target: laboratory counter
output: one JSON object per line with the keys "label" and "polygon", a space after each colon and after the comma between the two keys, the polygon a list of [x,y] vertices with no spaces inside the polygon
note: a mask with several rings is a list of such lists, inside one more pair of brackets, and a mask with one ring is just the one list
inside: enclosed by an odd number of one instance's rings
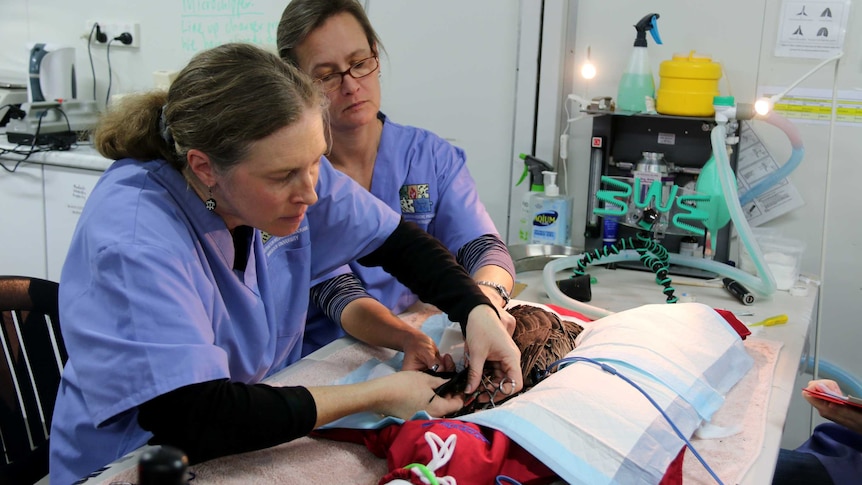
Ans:
{"label": "laboratory counter", "polygon": [[[0,160],[8,167],[17,163],[33,163],[63,167],[97,171],[101,172],[107,169],[113,162],[99,154],[93,146],[88,143],[75,144],[70,150],[40,150],[38,146],[34,151],[27,156],[17,153],[6,152],[0,156]],[[0,150],[11,150],[16,149],[26,153],[30,150],[30,146],[17,146],[7,142],[4,134],[0,131]]]}
{"label": "laboratory counter", "polygon": [[[794,384],[800,368],[800,359],[807,350],[806,341],[809,329],[816,315],[817,287],[809,283],[807,296],[793,296],[783,291],[745,307],[723,288],[676,285],[677,294],[685,293],[698,302],[735,313],[742,322],[749,324],[781,313],[790,317],[785,325],[752,328],[753,333],[745,342],[745,348],[754,359],[755,365],[727,395],[725,403],[712,419],[713,424],[727,428],[737,425],[741,428],[734,436],[718,439],[692,441],[700,453],[726,483],[760,485],[770,482],[777,457],[791,396],[798,392]],[[218,459],[191,466],[196,476],[194,483],[362,483],[375,484],[387,471],[386,460],[376,457],[362,445],[307,437],[267,449]],[[323,385],[333,383],[374,358],[384,363],[394,355],[394,351],[372,347],[348,338],[342,338],[328,345],[268,379],[267,382],[277,385]],[[591,273],[597,280],[592,286],[592,305],[617,312],[652,303],[663,303],[665,299],[652,274],[631,270],[590,267]],[[141,449],[115,462],[85,483],[103,485],[136,480],[135,468]],[[512,302],[552,303],[544,290],[541,271],[518,273],[517,282],[522,290]],[[687,451],[683,469],[686,484],[714,483],[703,466]],[[432,306],[421,306],[401,316],[407,322],[418,327],[427,318],[437,312]],[[563,271],[557,278],[568,277]]]}

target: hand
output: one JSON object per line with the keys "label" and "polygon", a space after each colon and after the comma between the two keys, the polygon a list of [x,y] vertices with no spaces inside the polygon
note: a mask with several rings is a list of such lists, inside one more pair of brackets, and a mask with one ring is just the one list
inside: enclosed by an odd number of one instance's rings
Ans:
{"label": "hand", "polygon": [[[862,434],[862,409],[848,405],[839,404],[824,400],[803,392],[803,396],[819,413],[824,418],[846,427],[858,433]],[[816,390],[822,386],[833,392],[843,395],[844,394],[836,382],[826,379],[810,381],[805,389]]]}
{"label": "hand", "polygon": [[[465,348],[468,359],[469,372],[467,386],[465,391],[468,395],[479,386],[483,372],[487,372],[486,367],[491,371],[492,379],[497,383],[504,377],[508,377],[516,383],[513,393],[519,392],[523,387],[523,378],[520,367],[520,352],[493,309],[485,305],[479,305],[469,312],[466,330]],[[510,318],[515,319],[507,314]]]}
{"label": "hand", "polygon": [[463,395],[443,396],[434,395],[434,389],[446,382],[446,379],[435,377],[418,371],[402,371],[376,380],[381,386],[382,391],[386,397],[377,411],[388,416],[394,416],[404,419],[409,419],[418,411],[425,410],[431,416],[438,417],[453,413],[464,407]]}
{"label": "hand", "polygon": [[417,370],[432,369],[436,364],[438,369],[442,369],[445,363],[434,341],[427,335],[422,332],[417,330],[411,334],[407,341],[403,344],[404,357],[401,370],[405,371],[410,370]]}
{"label": "hand", "polygon": [[516,321],[514,317],[504,309],[500,309],[499,312],[500,312],[501,322],[506,330],[509,336],[513,335],[516,325]]}
{"label": "hand", "polygon": [[479,285],[480,290],[495,304],[500,315],[500,320],[508,333],[511,337],[515,329],[516,322],[513,316],[510,315],[505,309],[505,302],[500,294],[492,288],[483,285]]}

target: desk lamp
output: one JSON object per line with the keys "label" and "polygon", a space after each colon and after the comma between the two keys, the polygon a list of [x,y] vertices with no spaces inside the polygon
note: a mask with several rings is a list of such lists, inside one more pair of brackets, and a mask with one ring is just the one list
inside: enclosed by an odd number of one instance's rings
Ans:
{"label": "desk lamp", "polygon": [[839,52],[838,54],[824,60],[808,72],[798,79],[782,92],[767,98],[765,97],[761,98],[755,102],[754,109],[759,116],[765,116],[772,111],[776,102],[781,99],[802,82],[829,62],[836,61],[843,56],[843,52]]}

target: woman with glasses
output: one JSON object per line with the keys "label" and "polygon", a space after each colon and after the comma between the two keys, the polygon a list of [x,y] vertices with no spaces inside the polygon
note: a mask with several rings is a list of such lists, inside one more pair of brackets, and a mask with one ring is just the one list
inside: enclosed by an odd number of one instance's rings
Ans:
{"label": "woman with glasses", "polygon": [[69,358],[59,387],[50,436],[50,483],[67,485],[147,443],[172,445],[186,452],[191,462],[272,446],[303,436],[314,428],[355,412],[369,411],[408,419],[421,409],[440,417],[463,406],[461,397],[434,395],[444,379],[414,371],[400,372],[353,385],[273,387],[260,382],[298,359],[312,279],[356,258],[368,265],[381,265],[468,327],[470,336],[485,340],[484,356],[501,361],[491,350],[516,357],[501,363],[503,369],[520,377],[517,347],[500,352],[508,338],[493,306],[449,252],[425,232],[410,224],[324,160],[326,101],[311,79],[270,52],[248,44],[227,44],[196,54],[168,90],[130,95],[101,118],[94,143],[103,156],[117,160],[107,169],[88,198],[76,228],[61,275],[58,305]]}
{"label": "woman with glasses", "polygon": [[[329,99],[331,146],[326,156],[337,170],[344,172],[409,221],[415,223],[443,242],[500,310],[509,334],[514,328],[514,319],[504,312],[513,284],[514,266],[507,250],[478,196],[475,184],[467,169],[464,152],[429,131],[396,123],[379,111],[381,102],[379,49],[381,44],[360,3],[355,0],[292,0],[284,10],[278,29],[278,47],[281,57],[317,79]],[[404,369],[420,369],[438,364],[451,365],[441,360],[429,338],[404,325],[393,315],[404,311],[418,300],[416,296],[384,271],[352,262],[349,273],[342,269],[314,287],[303,351],[310,352],[343,335],[344,331],[364,341],[405,351]]]}

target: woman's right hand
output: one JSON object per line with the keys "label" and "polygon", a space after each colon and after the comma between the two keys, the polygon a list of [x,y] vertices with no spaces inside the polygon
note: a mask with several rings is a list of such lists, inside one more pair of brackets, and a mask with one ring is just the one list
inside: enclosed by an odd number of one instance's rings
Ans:
{"label": "woman's right hand", "polygon": [[445,379],[432,376],[423,372],[415,371],[402,371],[377,379],[376,383],[380,388],[382,398],[377,412],[389,416],[395,416],[406,420],[412,418],[415,413],[423,410],[433,417],[438,417],[450,414],[461,409],[464,404],[463,395],[451,396],[436,396],[433,390],[447,381]]}

